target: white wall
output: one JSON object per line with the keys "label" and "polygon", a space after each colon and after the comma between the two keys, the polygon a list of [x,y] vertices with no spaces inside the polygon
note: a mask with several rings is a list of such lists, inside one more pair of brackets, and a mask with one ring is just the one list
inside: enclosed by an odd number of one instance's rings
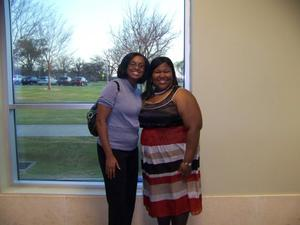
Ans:
{"label": "white wall", "polygon": [[202,107],[204,123],[201,139],[202,155],[203,191],[207,195],[300,193],[300,134],[299,130],[300,122],[300,1],[263,1],[253,0],[249,1],[237,0],[201,0],[193,2],[192,53],[192,91],[197,97]]}

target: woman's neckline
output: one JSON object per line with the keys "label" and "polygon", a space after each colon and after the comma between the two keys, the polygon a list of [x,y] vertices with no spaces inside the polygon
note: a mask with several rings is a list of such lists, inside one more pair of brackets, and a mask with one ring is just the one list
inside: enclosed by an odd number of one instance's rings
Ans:
{"label": "woman's neckline", "polygon": [[170,86],[165,89],[164,89],[160,91],[156,91],[152,94],[154,94],[154,96],[161,95],[167,92],[174,87],[174,85],[170,85]]}
{"label": "woman's neckline", "polygon": [[148,100],[145,101],[146,104],[159,104],[169,98],[169,97],[172,93],[174,89],[176,86],[177,85],[172,85],[171,88],[167,88],[165,92],[159,95],[155,95],[151,96]]}

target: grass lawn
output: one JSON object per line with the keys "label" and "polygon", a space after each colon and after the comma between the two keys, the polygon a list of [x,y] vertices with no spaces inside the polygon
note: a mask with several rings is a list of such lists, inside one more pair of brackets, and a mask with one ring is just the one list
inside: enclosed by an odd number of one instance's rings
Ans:
{"label": "grass lawn", "polygon": [[[106,83],[105,80],[101,82],[97,82],[91,83],[87,86],[80,87],[78,86],[52,86],[52,90],[48,90],[46,86],[30,85],[26,86],[18,85],[15,86],[15,102],[18,103],[92,103],[96,101]],[[86,118],[85,118],[87,110],[74,109],[70,110],[62,109],[64,110],[46,109],[18,109],[15,111],[16,115],[16,120],[17,124],[82,124],[86,123]]]}
{"label": "grass lawn", "polygon": [[88,110],[86,109],[71,109],[67,110],[65,109],[61,110],[45,109],[19,109],[15,111],[16,115],[16,120],[17,124],[21,125],[44,124],[86,124],[86,114]]}
{"label": "grass lawn", "polygon": [[40,138],[32,137],[18,137],[18,153],[19,163],[29,162],[32,164],[24,169],[19,169],[19,178],[23,180],[31,179],[32,180],[99,180],[102,176],[98,163],[96,147],[96,141],[94,137],[38,137]]}
{"label": "grass lawn", "polygon": [[22,85],[14,85],[15,99],[15,103],[54,103],[77,102],[94,102],[98,97],[101,91],[105,85],[107,81],[101,81],[99,82],[95,82],[91,83],[87,86],[61,86],[53,85],[51,90],[47,90],[47,86],[31,85],[22,86]]}
{"label": "grass lawn", "polygon": [[[97,159],[96,146],[96,139],[93,137],[17,137],[17,149],[19,168],[19,179],[24,180],[98,180],[102,177]],[[52,90],[48,90],[46,86],[31,85],[25,86],[19,85],[15,87],[15,103],[80,103],[95,102],[104,86],[107,82],[95,82],[83,87],[71,86],[52,86]],[[86,124],[86,109],[56,110],[58,109],[17,109],[15,112],[17,124],[27,125],[42,124]]]}
{"label": "grass lawn", "polygon": [[[17,141],[18,155],[18,159],[19,163],[31,163],[26,169],[19,169],[19,179],[24,180],[58,180],[91,181],[97,181],[102,180],[102,174],[98,162],[96,146],[96,139],[92,137],[23,137],[18,137]],[[141,176],[141,169],[139,169],[139,176]]]}

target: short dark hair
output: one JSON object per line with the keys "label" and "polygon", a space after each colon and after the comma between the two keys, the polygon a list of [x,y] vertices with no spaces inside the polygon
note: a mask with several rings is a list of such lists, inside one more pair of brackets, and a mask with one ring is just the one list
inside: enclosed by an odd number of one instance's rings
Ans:
{"label": "short dark hair", "polygon": [[167,57],[163,56],[161,56],[153,59],[151,62],[149,70],[149,75],[146,82],[146,86],[145,90],[142,95],[142,99],[146,99],[152,96],[154,92],[154,89],[152,79],[152,74],[155,69],[156,68],[160,65],[164,63],[166,63],[171,69],[173,77],[173,85],[177,85],[178,87],[178,83],[175,70],[174,65],[171,59]]}
{"label": "short dark hair", "polygon": [[118,67],[117,74],[118,78],[127,79],[128,77],[127,71],[128,67],[129,64],[132,59],[136,56],[141,56],[144,60],[145,64],[143,76],[136,82],[139,83],[144,83],[144,82],[147,78],[149,70],[149,62],[147,58],[145,56],[138,52],[131,52],[124,56],[121,62]]}

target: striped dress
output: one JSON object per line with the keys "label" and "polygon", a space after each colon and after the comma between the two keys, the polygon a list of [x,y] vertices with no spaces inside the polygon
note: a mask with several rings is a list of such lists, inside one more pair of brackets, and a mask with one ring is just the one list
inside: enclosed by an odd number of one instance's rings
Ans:
{"label": "striped dress", "polygon": [[187,131],[183,124],[182,120],[178,113],[176,105],[171,99],[179,88],[175,86],[169,96],[159,103],[151,104],[144,104],[139,117],[141,126],[143,128],[141,136],[142,154],[143,191],[143,198],[144,204],[150,216],[155,217],[175,216],[184,213],[189,212],[193,215],[201,213],[202,207],[202,200],[200,184],[199,155],[199,150],[192,163],[192,172],[187,178],[183,178],[178,170],[184,156],[187,136]]}

